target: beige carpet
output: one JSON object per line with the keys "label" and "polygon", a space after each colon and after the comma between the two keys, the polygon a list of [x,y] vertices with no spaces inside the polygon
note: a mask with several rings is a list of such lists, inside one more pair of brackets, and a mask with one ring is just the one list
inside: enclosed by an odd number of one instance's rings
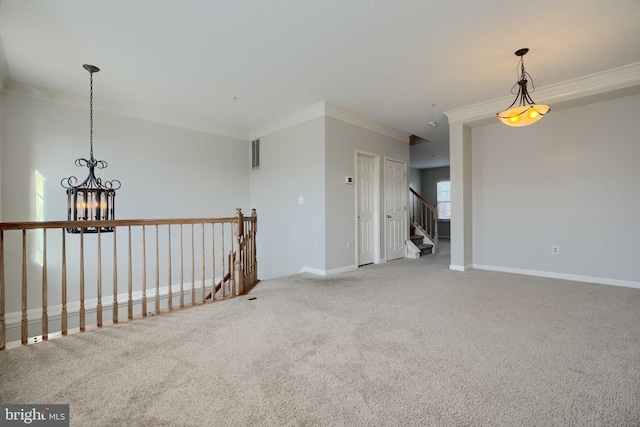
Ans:
{"label": "beige carpet", "polygon": [[640,426],[640,290],[481,271],[455,272],[448,270],[447,252],[438,256],[363,267],[354,272],[326,278],[303,274],[259,283],[251,295],[0,353],[0,403],[70,403],[72,426],[245,426],[249,425],[440,426]]}

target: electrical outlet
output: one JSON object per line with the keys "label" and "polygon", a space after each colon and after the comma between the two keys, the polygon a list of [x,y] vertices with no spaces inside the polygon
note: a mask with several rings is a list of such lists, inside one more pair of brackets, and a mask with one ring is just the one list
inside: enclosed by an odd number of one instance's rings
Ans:
{"label": "electrical outlet", "polygon": [[551,253],[554,254],[559,254],[559,246],[557,245],[553,245],[552,248]]}
{"label": "electrical outlet", "polygon": [[348,241],[346,247],[347,245],[347,250],[351,249],[351,243],[352,242]]}

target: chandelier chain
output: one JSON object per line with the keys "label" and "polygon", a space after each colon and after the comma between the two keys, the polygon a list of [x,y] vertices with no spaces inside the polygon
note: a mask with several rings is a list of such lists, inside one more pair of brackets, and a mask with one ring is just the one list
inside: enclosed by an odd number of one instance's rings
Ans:
{"label": "chandelier chain", "polygon": [[[536,89],[534,84],[533,79],[528,72],[526,72],[524,65],[524,60],[521,55],[516,71],[520,67],[520,74],[517,73],[518,79],[511,89],[511,93],[515,95],[521,95],[523,87],[525,89],[527,94],[535,92]],[[527,89],[527,85],[525,84],[530,84],[531,89]]]}
{"label": "chandelier chain", "polygon": [[61,179],[61,185],[69,191],[75,191],[87,188],[114,191],[119,189],[121,185],[120,181],[116,179],[104,181],[102,179],[95,176],[95,169],[105,169],[108,165],[106,161],[102,160],[96,160],[94,157],[93,148],[93,73],[100,71],[99,68],[85,63],[84,67],[90,74],[90,155],[89,159],[83,158],[76,159],[75,165],[79,167],[87,167],[89,170],[89,174],[86,179],[79,184],[77,177],[73,176]]}
{"label": "chandelier chain", "polygon": [[93,72],[90,72],[90,158],[93,162],[94,157],[93,154]]}

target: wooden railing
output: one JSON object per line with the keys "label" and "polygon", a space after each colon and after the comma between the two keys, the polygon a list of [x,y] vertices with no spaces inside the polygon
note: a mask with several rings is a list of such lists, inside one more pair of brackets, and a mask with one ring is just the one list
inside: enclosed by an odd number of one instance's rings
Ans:
{"label": "wooden railing", "polygon": [[[234,217],[181,219],[90,221],[0,222],[0,350],[4,350],[8,343],[22,345],[104,326],[103,313],[111,310],[111,324],[173,310],[175,304],[180,308],[236,296],[248,292],[258,281],[256,255],[257,216],[255,210],[246,218],[238,208]],[[100,232],[96,234],[66,234],[65,229],[71,227],[114,227],[112,233]],[[153,282],[148,284],[148,266],[153,268]],[[104,289],[105,277],[111,280],[110,290]],[[185,283],[185,267],[191,272]],[[126,317],[118,310],[126,307]],[[151,301],[155,310],[147,311]],[[171,237],[179,233],[179,242]],[[126,274],[121,268],[126,265]]]}
{"label": "wooden railing", "polygon": [[430,239],[434,245],[434,253],[438,253],[438,214],[437,209],[424,200],[416,191],[410,188],[410,212],[412,224]]}

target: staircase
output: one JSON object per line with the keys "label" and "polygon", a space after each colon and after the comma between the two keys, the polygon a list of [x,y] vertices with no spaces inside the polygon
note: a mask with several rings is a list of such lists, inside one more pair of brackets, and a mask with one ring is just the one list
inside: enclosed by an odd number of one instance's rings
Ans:
{"label": "staircase", "polygon": [[409,200],[410,202],[410,239],[417,247],[420,251],[420,256],[438,252],[438,220],[437,209],[424,200],[416,191],[410,188]]}
{"label": "staircase", "polygon": [[429,243],[424,243],[424,236],[420,234],[416,234],[415,230],[415,226],[412,224],[410,227],[410,240],[417,246],[420,251],[420,256],[427,255],[433,253],[434,245]]}

